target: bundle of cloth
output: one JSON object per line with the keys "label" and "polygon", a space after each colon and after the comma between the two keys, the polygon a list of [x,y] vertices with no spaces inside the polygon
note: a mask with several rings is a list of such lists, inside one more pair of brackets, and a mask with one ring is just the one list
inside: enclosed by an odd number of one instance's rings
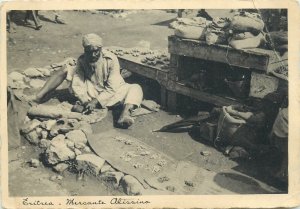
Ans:
{"label": "bundle of cloth", "polygon": [[178,18],[170,24],[170,27],[174,29],[174,31],[175,35],[182,38],[200,40],[205,40],[205,31],[207,27],[207,26],[211,24],[211,21],[209,21],[202,17],[194,17],[192,18]]}
{"label": "bundle of cloth", "polygon": [[[232,18],[223,18],[217,17],[210,20],[203,17],[183,18],[178,18],[170,24],[170,27],[174,29],[175,35],[182,38],[199,40],[206,41],[207,44],[227,44],[232,47],[238,49],[251,48],[255,48],[268,45],[267,43],[276,42],[275,44],[280,51],[280,46],[287,44],[287,36],[286,32],[268,33],[267,37],[264,32],[265,28],[264,22],[260,14],[256,12],[243,11],[239,11],[234,14]],[[271,48],[270,43],[267,47]]]}
{"label": "bundle of cloth", "polygon": [[265,36],[263,32],[265,26],[260,14],[256,13],[252,13],[244,11],[240,11],[235,14],[232,19],[229,27],[231,35],[228,40],[228,44],[232,47],[237,49],[252,48],[256,48],[261,46],[265,44]]}

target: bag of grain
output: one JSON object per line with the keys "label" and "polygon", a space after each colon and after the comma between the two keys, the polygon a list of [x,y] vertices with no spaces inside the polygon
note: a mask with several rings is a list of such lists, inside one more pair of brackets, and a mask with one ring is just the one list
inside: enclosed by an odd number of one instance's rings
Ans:
{"label": "bag of grain", "polygon": [[231,22],[230,27],[233,31],[248,32],[259,32],[263,31],[264,27],[264,23],[260,15],[256,13],[242,12],[241,12],[237,15],[236,15],[233,17]]}
{"label": "bag of grain", "polygon": [[204,40],[205,38],[205,34],[206,28],[204,27],[193,26],[187,25],[179,25],[174,31],[175,35],[179,37],[189,39]]}

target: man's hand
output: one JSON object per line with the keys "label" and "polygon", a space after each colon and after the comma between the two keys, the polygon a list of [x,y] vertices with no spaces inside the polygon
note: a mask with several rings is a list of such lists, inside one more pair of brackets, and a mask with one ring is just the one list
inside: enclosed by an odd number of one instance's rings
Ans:
{"label": "man's hand", "polygon": [[97,99],[93,99],[93,100],[85,104],[85,108],[84,109],[83,114],[88,114],[92,112],[96,107],[98,103],[99,103]]}

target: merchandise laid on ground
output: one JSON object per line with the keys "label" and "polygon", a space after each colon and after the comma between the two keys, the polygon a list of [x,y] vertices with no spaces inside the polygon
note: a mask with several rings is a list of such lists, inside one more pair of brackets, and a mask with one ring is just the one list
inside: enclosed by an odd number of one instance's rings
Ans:
{"label": "merchandise laid on ground", "polygon": [[[121,76],[127,81],[140,83],[144,92],[144,97],[140,107],[130,112],[135,123],[128,129],[119,129],[115,124],[114,108],[104,108],[92,110],[89,114],[73,110],[81,106],[77,100],[68,90],[69,84],[65,81],[40,104],[34,103],[31,96],[37,94],[50,77],[62,70],[75,71],[80,64],[74,57],[64,58],[58,63],[49,63],[44,66],[33,66],[18,71],[8,70],[8,96],[9,152],[21,148],[25,162],[17,161],[19,152],[10,160],[11,167],[8,173],[24,172],[20,169],[25,169],[24,183],[31,172],[41,173],[41,179],[50,179],[50,183],[57,183],[71,191],[62,190],[54,195],[93,195],[81,188],[75,194],[76,187],[68,188],[66,178],[76,176],[75,182],[86,180],[100,184],[105,182],[107,194],[145,195],[184,194],[196,195],[209,194],[266,194],[287,192],[287,147],[281,147],[276,143],[279,138],[287,144],[288,65],[287,58],[287,30],[284,15],[280,17],[280,29],[268,32],[269,22],[264,21],[264,13],[260,14],[252,11],[239,11],[228,17],[204,18],[202,9],[198,17],[176,17],[170,23],[170,33],[165,37],[168,49],[152,49],[145,41],[135,47],[121,47],[114,44],[103,47],[103,51],[117,56],[121,71]],[[10,180],[12,194],[17,196],[28,195],[43,195],[47,193],[29,192],[24,186],[20,186],[20,193],[14,186],[18,180],[13,174]],[[125,13],[124,17],[119,13],[112,12],[112,18],[125,18],[132,15],[140,15],[145,11]],[[111,13],[105,11],[94,11],[93,15],[106,15]],[[44,167],[50,171],[50,178],[40,170]],[[33,149],[30,155],[23,153]]]}

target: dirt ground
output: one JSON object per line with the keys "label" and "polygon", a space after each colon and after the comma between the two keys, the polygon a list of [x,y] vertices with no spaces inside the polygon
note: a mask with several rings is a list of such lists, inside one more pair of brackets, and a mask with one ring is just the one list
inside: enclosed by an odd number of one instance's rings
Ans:
{"label": "dirt ground", "polygon": [[[140,41],[147,41],[151,43],[151,49],[167,50],[167,37],[174,32],[166,25],[177,16],[176,14],[158,10],[149,11],[145,10],[129,15],[125,18],[113,18],[107,15],[78,11],[65,11],[60,13],[68,24],[64,25],[56,24],[52,21],[54,17],[53,12],[40,11],[43,27],[39,32],[23,24],[24,13],[21,11],[16,13],[13,17],[15,32],[8,34],[7,51],[7,59],[8,73],[15,71],[21,71],[29,67],[42,67],[53,63],[62,61],[68,57],[78,57],[82,52],[81,39],[82,35],[91,32],[99,34],[104,40],[106,46],[134,47],[138,45]],[[218,184],[230,191],[242,194],[249,193],[268,193],[268,187],[274,187],[280,192],[286,192],[285,188],[280,185],[270,177],[270,172],[277,162],[265,156],[263,159],[257,159],[238,161],[231,160],[213,147],[202,143],[192,137],[187,133],[161,133],[152,131],[183,118],[177,113],[170,113],[161,111],[148,115],[139,117],[134,125],[128,130],[118,130],[137,138],[178,160],[187,160],[206,170],[216,172],[221,178],[216,178],[214,183]],[[82,182],[77,182],[75,175],[67,174],[62,181],[50,181],[49,178],[54,174],[50,169],[42,167],[36,168],[30,168],[23,162],[31,158],[36,158],[37,150],[23,141],[23,146],[9,152],[9,178],[10,196],[47,195],[119,195],[123,193],[115,190],[91,177]],[[255,192],[233,186],[234,182],[242,182],[246,185],[255,184],[256,179],[266,183],[265,188],[260,188]],[[108,117],[93,127],[96,133],[113,128],[113,120],[110,112]],[[158,94],[160,92],[146,85],[152,82],[144,82],[145,99],[154,98],[153,94]],[[210,151],[210,156],[201,155],[200,151]],[[32,184],[37,186],[32,190]]]}

